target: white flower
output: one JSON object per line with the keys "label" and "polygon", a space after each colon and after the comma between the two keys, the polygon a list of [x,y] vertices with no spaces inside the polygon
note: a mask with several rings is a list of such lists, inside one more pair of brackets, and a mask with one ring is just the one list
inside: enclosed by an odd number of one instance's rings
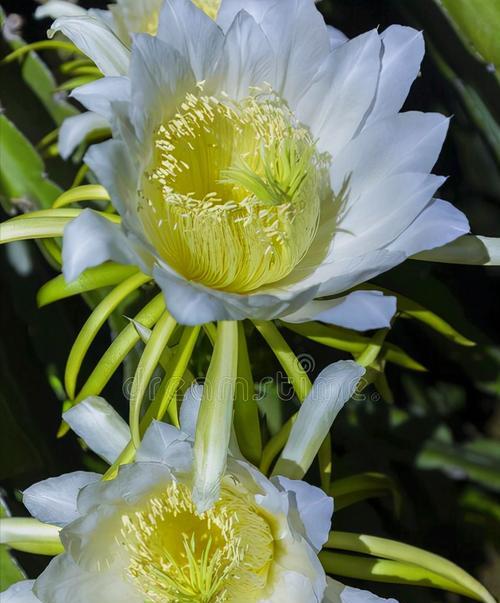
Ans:
{"label": "white flower", "polygon": [[[71,17],[91,19],[100,29],[104,37],[104,42],[112,39],[121,56],[131,45],[131,34],[140,32],[154,34],[157,30],[160,10],[164,0],[116,0],[116,4],[108,4],[108,10],[91,9],[87,10],[74,3],[63,0],[50,0],[35,10],[35,17],[39,19],[48,18]],[[70,117],[64,120],[58,138],[58,148],[62,157],[67,159],[84,139],[93,132],[109,128],[109,122],[99,115],[90,110],[81,114]],[[220,0],[196,0],[195,3],[208,14],[215,19]],[[106,70],[106,63],[102,66]]]}
{"label": "white flower", "polygon": [[[447,202],[432,198],[444,179],[431,173],[448,129],[448,119],[440,114],[399,111],[418,72],[424,51],[422,34],[408,27],[392,26],[380,35],[374,30],[346,42],[333,41],[312,0],[222,1],[216,23],[187,0],[170,0],[163,6],[156,38],[143,34],[134,36],[129,66],[75,92],[75,98],[113,124],[113,140],[92,147],[84,159],[108,191],[122,219],[121,227],[111,225],[88,209],[66,228],[63,253],[64,273],[69,282],[85,269],[108,259],[136,263],[152,274],[164,292],[169,311],[183,324],[247,318],[271,319],[279,317],[298,322],[315,319],[362,329],[388,326],[395,309],[394,299],[370,292],[356,292],[346,297],[319,301],[314,299],[341,294],[421,251],[438,247],[469,231],[467,218]],[[83,36],[96,61],[107,62],[116,56],[113,46],[100,44],[96,33],[85,21],[61,18],[52,26],[78,43]]]}
{"label": "white flower", "polygon": [[[192,401],[201,397],[191,393],[182,413],[182,432],[164,423],[154,422],[146,433],[135,463],[123,466],[114,481],[102,481],[99,474],[78,472],[40,482],[24,491],[24,504],[39,521],[52,523],[55,537],[59,526],[64,552],[55,557],[37,580],[17,584],[1,595],[3,603],[88,603],[95,600],[101,603],[195,603],[340,603],[366,603],[380,600],[368,592],[344,587],[326,577],[317,556],[330,531],[333,501],[319,489],[303,482],[280,477],[269,480],[250,464],[238,458],[231,458],[222,485],[220,498],[208,512],[198,514],[191,498],[192,431],[198,409]],[[122,446],[123,421],[104,400],[94,398],[81,403],[65,414],[65,420],[103,456],[118,455]]]}

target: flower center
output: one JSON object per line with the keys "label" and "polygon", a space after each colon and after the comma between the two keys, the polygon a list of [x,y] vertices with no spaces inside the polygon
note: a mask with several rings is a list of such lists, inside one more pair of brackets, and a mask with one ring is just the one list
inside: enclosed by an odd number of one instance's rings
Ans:
{"label": "flower center", "polygon": [[307,252],[317,232],[324,179],[325,158],[319,155],[308,129],[298,123],[284,102],[273,94],[260,92],[239,102],[188,93],[174,117],[162,124],[155,132],[152,159],[142,178],[139,194],[139,212],[148,237],[160,255],[169,265],[186,278],[213,288],[240,293],[251,291],[265,284],[274,283],[289,274]]}
{"label": "flower center", "polygon": [[130,556],[128,574],[150,603],[254,603],[266,587],[268,575],[274,552],[274,540],[268,523],[242,493],[226,487],[222,488],[220,499],[211,510],[197,515],[188,487],[171,482],[166,491],[149,500],[143,510],[122,517],[122,538]]}

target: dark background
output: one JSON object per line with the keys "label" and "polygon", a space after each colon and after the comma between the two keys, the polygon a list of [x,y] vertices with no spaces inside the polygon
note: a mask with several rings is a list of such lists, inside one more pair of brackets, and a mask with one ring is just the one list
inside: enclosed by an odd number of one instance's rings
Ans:
{"label": "dark background", "polygon": [[[337,478],[361,471],[381,471],[393,477],[401,491],[403,503],[400,517],[396,516],[390,499],[375,499],[338,512],[333,520],[335,529],[376,534],[405,541],[444,555],[481,577],[499,597],[500,549],[500,413],[497,399],[500,390],[499,305],[500,269],[441,265],[409,261],[376,281],[426,305],[480,345],[474,348],[460,348],[418,323],[399,319],[390,338],[428,368],[429,373],[414,373],[389,366],[387,375],[394,394],[394,403],[375,399],[351,404],[336,421],[334,433],[335,470]],[[72,436],[55,440],[64,394],[58,386],[71,344],[89,312],[84,300],[71,299],[38,311],[35,300],[37,289],[54,275],[34,244],[24,246],[30,266],[29,277],[18,273],[5,249],[0,249],[0,319],[2,338],[0,349],[0,473],[8,506],[14,514],[20,514],[19,491],[36,480],[87,466],[94,468],[97,459],[84,452]],[[377,26],[381,30],[394,23],[408,24],[424,30],[429,50],[405,108],[453,115],[450,132],[435,172],[450,176],[440,195],[468,214],[473,232],[500,237],[500,174],[498,149],[493,148],[487,130],[477,125],[455,85],[457,81],[472,88],[498,123],[499,119],[498,86],[494,76],[466,48],[432,1],[325,0],[320,6],[329,22],[351,37]],[[34,144],[51,129],[30,91],[17,84],[11,69],[9,80],[0,72],[2,104],[8,115]],[[357,585],[406,602],[457,601],[458,596],[422,589],[361,583]],[[28,42],[44,38],[47,23],[36,22],[30,17],[37,4],[26,0],[1,1],[6,12],[24,15],[23,36]],[[317,369],[342,356],[321,346],[306,345],[301,338],[286,335],[296,352],[313,355]],[[46,163],[48,171],[62,185],[68,185],[77,168],[52,159]],[[269,358],[257,337],[253,337],[256,376],[269,375]],[[121,392],[121,380],[119,375],[106,390],[106,396],[126,408]],[[20,554],[21,565],[34,577],[43,562]],[[92,349],[94,360],[110,341],[105,332]],[[456,74],[455,82],[444,72],[440,60]],[[84,6],[105,6],[104,2],[80,2]]]}

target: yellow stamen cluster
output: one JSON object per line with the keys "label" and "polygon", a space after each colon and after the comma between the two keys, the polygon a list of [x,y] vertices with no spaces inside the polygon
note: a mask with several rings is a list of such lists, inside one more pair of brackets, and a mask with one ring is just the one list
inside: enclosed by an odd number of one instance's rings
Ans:
{"label": "yellow stamen cluster", "polygon": [[297,122],[285,103],[269,92],[260,92],[239,102],[198,94],[188,94],[173,117],[159,126],[155,134],[152,159],[143,176],[140,191],[139,212],[148,236],[161,257],[185,278],[217,289],[240,293],[252,291],[265,284],[276,282],[288,275],[307,252],[316,234],[319,221],[324,160],[317,152],[308,130]]}
{"label": "yellow stamen cluster", "polygon": [[199,8],[203,10],[208,16],[215,20],[220,6],[221,0],[193,0],[195,5]]}
{"label": "yellow stamen cluster", "polygon": [[166,490],[146,502],[143,509],[122,517],[121,541],[128,551],[130,561],[127,573],[149,603],[254,603],[265,589],[274,551],[273,537],[267,521],[257,511],[245,495],[232,488],[223,487],[219,501],[208,511],[198,515],[192,501],[190,491],[186,486],[172,482]]}

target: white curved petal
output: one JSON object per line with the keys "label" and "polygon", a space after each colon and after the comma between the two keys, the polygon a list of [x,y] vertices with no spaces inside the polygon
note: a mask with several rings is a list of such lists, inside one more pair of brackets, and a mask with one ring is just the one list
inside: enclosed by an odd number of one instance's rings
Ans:
{"label": "white curved petal", "polygon": [[108,571],[84,571],[77,566],[68,555],[60,555],[51,561],[48,567],[35,582],[34,591],[41,601],[49,601],[53,603],[88,603],[92,601],[102,603],[116,603],[120,601],[128,603],[143,603],[143,597],[133,587],[129,581],[123,579],[122,575]]}
{"label": "white curved petal", "polygon": [[126,102],[130,100],[130,82],[128,78],[121,76],[119,77],[105,77],[76,88],[71,92],[70,96],[74,98],[89,110],[99,115],[110,123],[113,117],[113,113],[111,109],[111,102]]}
{"label": "white curved petal", "polygon": [[240,320],[245,318],[270,319],[295,311],[315,297],[320,284],[316,283],[310,286],[304,286],[292,291],[283,288],[266,291],[249,295],[238,295],[210,289],[200,284],[186,280],[172,270],[162,262],[154,267],[153,276],[165,295],[166,306],[180,324],[191,325],[203,324],[207,322],[223,320]]}
{"label": "white curved petal", "polygon": [[277,2],[265,2],[271,5],[268,11],[264,13],[260,26],[268,39],[276,57],[274,73],[271,83],[274,89],[282,95],[292,108],[307,88],[313,76],[330,51],[330,41],[328,32],[323,18],[315,6],[313,0],[281,0]]}
{"label": "white curved petal", "polygon": [[348,41],[349,38],[340,30],[329,25],[327,25],[327,29],[329,37],[331,49],[334,49]]}
{"label": "white curved petal", "polygon": [[327,540],[331,529],[331,522],[334,506],[334,502],[332,498],[326,495],[324,491],[301,480],[292,480],[282,476],[278,476],[272,480],[276,481],[282,489],[288,493],[292,503],[299,516],[300,521],[303,527],[303,535],[315,550],[319,551]]}
{"label": "white curved petal", "polygon": [[84,8],[80,7],[72,2],[61,0],[50,0],[42,5],[37,7],[34,13],[35,19],[40,19],[49,18],[56,19],[63,16],[86,16],[87,12]]}
{"label": "white curved petal", "polygon": [[[408,257],[426,250],[436,250],[430,253],[440,254],[441,249],[436,249],[470,232],[469,223],[465,215],[448,202],[435,198],[401,235],[389,245],[389,249],[397,249],[403,251]],[[473,256],[471,248],[464,253],[464,258],[470,260]],[[480,257],[484,257],[483,247],[479,245]]]}
{"label": "white curved petal", "polygon": [[73,152],[85,139],[92,132],[105,129],[109,129],[110,125],[108,121],[96,113],[88,111],[84,113],[66,118],[61,126],[58,139],[58,149],[63,159],[68,159]]}
{"label": "white curved petal", "polygon": [[400,111],[407,96],[411,86],[418,74],[425,50],[424,39],[422,33],[412,28],[398,25],[392,25],[381,34],[383,49],[381,73],[375,103],[365,123],[368,125]]}
{"label": "white curved petal", "polygon": [[390,322],[396,311],[396,298],[389,296],[385,296],[379,291],[355,291],[344,297],[328,300],[312,300],[295,313],[282,317],[286,322],[297,323],[312,321],[318,321],[360,331],[390,327]]}
{"label": "white curved petal", "polygon": [[353,201],[339,221],[338,230],[334,235],[331,251],[332,255],[338,259],[351,256],[356,253],[364,253],[386,247],[407,229],[428,204],[438,189],[446,179],[433,174],[411,173],[403,174],[394,174],[366,189],[361,193],[359,198]]}
{"label": "white curved petal", "polygon": [[221,62],[218,72],[221,79],[220,87],[231,98],[237,100],[248,96],[250,87],[259,87],[270,80],[273,66],[273,52],[266,37],[257,23],[248,13],[242,11],[236,16],[225,37]]}
{"label": "white curved petal", "polygon": [[216,67],[220,57],[224,40],[224,36],[221,29],[216,24],[204,11],[196,7],[192,0],[171,0],[165,2],[161,11],[157,35],[159,39],[167,43],[181,54],[190,64],[197,81],[203,81],[210,77]]}
{"label": "white curved petal", "polygon": [[114,462],[127,445],[131,437],[129,426],[107,401],[100,397],[89,397],[74,406],[63,414],[64,420],[68,423],[72,430],[84,440],[90,449],[110,464]]}
{"label": "white curved petal", "polygon": [[408,112],[395,115],[379,121],[364,130],[346,146],[338,156],[331,174],[331,182],[333,191],[338,194],[342,189],[347,179],[349,179],[349,196],[348,205],[362,193],[390,175],[402,173],[427,173],[431,171],[438,157],[448,129],[449,120],[440,114],[430,113]]}
{"label": "white curved petal", "polygon": [[130,61],[130,52],[109,28],[101,21],[93,17],[87,16],[63,17],[56,19],[48,33],[49,38],[53,37],[56,32],[61,32],[67,37],[87,56],[92,60],[105,76],[127,75]]}
{"label": "white curved petal", "polygon": [[280,0],[221,0],[221,2],[216,21],[223,30],[227,31],[233,22],[237,14],[243,10],[252,16],[257,23],[259,23],[263,20],[264,16],[274,5],[279,4]]}
{"label": "white curved petal", "polygon": [[353,138],[374,98],[376,91],[380,68],[380,59],[381,41],[375,29],[348,41],[332,51],[315,76],[312,84],[301,99],[296,109],[298,118],[309,126],[318,143],[320,151],[328,151],[334,160],[342,148]]}
{"label": "white curved petal", "polygon": [[63,272],[66,282],[73,282],[82,272],[88,268],[97,266],[108,260],[113,260],[119,263],[139,265],[139,261],[126,236],[118,224],[114,224],[90,209],[86,209],[66,226],[64,231],[62,256],[63,260]]}
{"label": "white curved petal", "polygon": [[288,603],[316,603],[319,601],[314,591],[313,585],[308,577],[298,572],[290,571],[285,571],[280,573],[276,581],[273,585],[273,591],[270,598],[260,599],[257,603],[274,603],[280,601]]}
{"label": "white curved petal", "polygon": [[294,479],[301,479],[311,465],[318,451],[337,415],[353,394],[359,381],[365,372],[364,368],[352,361],[339,361],[325,368],[316,379],[310,392],[301,407],[285,447],[274,469],[274,475],[281,475]]}
{"label": "white curved petal", "polygon": [[182,404],[180,408],[180,425],[183,432],[187,434],[190,438],[194,438],[196,427],[203,391],[203,385],[195,383],[188,389],[183,398]]}
{"label": "white curved petal", "polygon": [[163,463],[175,472],[180,473],[188,472],[191,467],[193,458],[191,443],[187,441],[188,436],[171,425],[154,420],[146,432],[136,456],[137,461],[142,462],[148,462]]}
{"label": "white curved petal", "polygon": [[337,581],[327,577],[327,588],[324,599],[322,603],[399,603],[394,599],[388,599],[382,598],[368,591],[350,587],[348,587]]}
{"label": "white curved petal", "polygon": [[174,48],[158,38],[143,34],[135,34],[130,69],[130,73],[132,101],[132,110],[131,117],[140,138],[151,135],[153,130],[176,112],[180,103],[185,97],[187,90],[195,90],[196,80],[188,60]]}
{"label": "white curved petal", "polygon": [[413,258],[415,259],[438,262],[469,265],[500,266],[500,238],[487,237],[471,235],[461,237],[455,241],[444,246],[428,251],[420,253]]}
{"label": "white curved petal", "polygon": [[33,590],[34,580],[24,580],[11,586],[0,594],[0,599],[2,603],[40,603],[40,600],[34,595]]}
{"label": "white curved petal", "polygon": [[78,518],[79,514],[77,507],[77,498],[81,489],[90,484],[100,480],[102,476],[96,473],[77,471],[42,481],[35,484],[26,489],[23,494],[23,503],[32,516],[45,523],[52,524],[58,526],[64,526]]}

